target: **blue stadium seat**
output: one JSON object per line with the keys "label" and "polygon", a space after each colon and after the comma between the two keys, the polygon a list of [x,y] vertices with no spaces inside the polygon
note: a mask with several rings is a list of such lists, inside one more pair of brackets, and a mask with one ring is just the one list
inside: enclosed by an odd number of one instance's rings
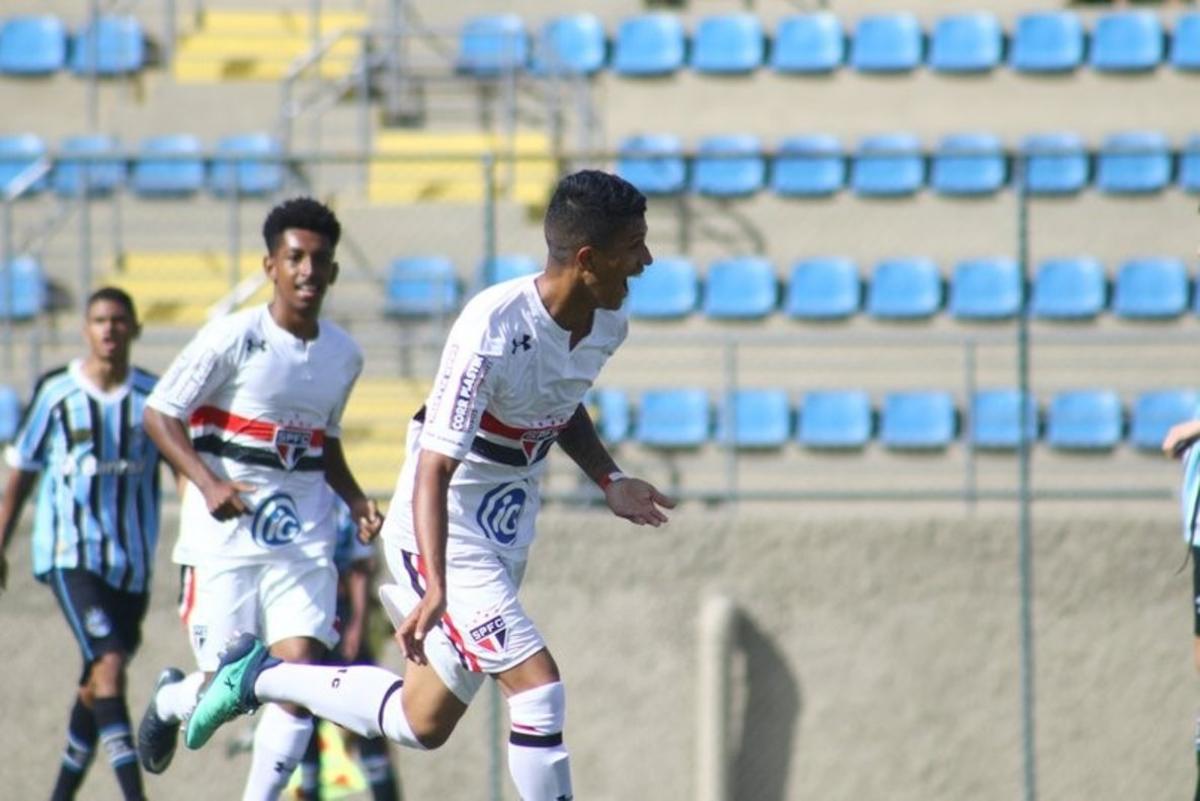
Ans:
{"label": "blue stadium seat", "polygon": [[521,17],[515,14],[499,14],[473,17],[465,22],[459,31],[456,67],[460,72],[477,77],[493,77],[526,68],[529,56],[529,37]]}
{"label": "blue stadium seat", "polygon": [[839,68],[845,59],[846,39],[841,22],[833,13],[821,12],[810,14],[788,16],[781,19],[776,27],[770,59],[770,65],[776,72],[798,74],[818,74],[831,72]]}
{"label": "blue stadium seat", "polygon": [[777,194],[789,197],[819,197],[833,194],[844,188],[846,177],[846,161],[840,141],[834,136],[822,134],[810,134],[788,137],[780,143],[772,163],[770,187]]}
{"label": "blue stadium seat", "polygon": [[1112,311],[1120,317],[1140,319],[1168,319],[1180,316],[1188,309],[1189,295],[1189,284],[1186,265],[1177,258],[1148,257],[1130,259],[1119,267],[1113,286]]}
{"label": "blue stadium seat", "polygon": [[1017,263],[1009,257],[994,257],[963,260],[955,266],[950,285],[949,310],[954,317],[965,320],[996,320],[1012,318],[1020,312],[1023,294],[1021,277]]}
{"label": "blue stadium seat", "polygon": [[670,134],[641,134],[626,138],[620,145],[616,169],[618,174],[647,195],[665,195],[682,193],[686,186],[686,167],[682,145],[678,137]]}
{"label": "blue stadium seat", "polygon": [[872,435],[873,420],[869,397],[866,392],[858,390],[821,390],[806,392],[801,400],[797,433],[798,442],[807,447],[821,449],[856,449],[865,447]]}
{"label": "blue stadium seat", "polygon": [[957,414],[953,400],[949,393],[941,391],[908,391],[887,393],[881,411],[880,438],[886,448],[906,450],[926,450],[943,449],[949,446],[957,434]]}
{"label": "blue stadium seat", "polygon": [[690,314],[697,308],[699,291],[697,272],[692,262],[682,257],[657,258],[641,275],[629,280],[630,292],[626,302],[626,308],[632,317],[662,319],[682,318]]}
{"label": "blue stadium seat", "polygon": [[[8,187],[10,183],[46,155],[46,148],[42,139],[34,134],[9,134],[0,136],[0,192]],[[44,190],[48,184],[44,175],[30,187],[30,192],[34,193]]]}
{"label": "blue stadium seat", "polygon": [[1171,39],[1171,46],[1169,59],[1172,66],[1179,70],[1192,71],[1200,70],[1200,12],[1190,12],[1176,17]]}
{"label": "blue stadium seat", "polygon": [[510,254],[506,255],[498,255],[483,264],[483,274],[488,284],[493,284],[540,272],[543,266],[532,257],[525,254]]}
{"label": "blue stadium seat", "polygon": [[[83,185],[86,175],[88,195],[107,195],[123,186],[126,173],[126,164],[120,160],[120,145],[116,137],[100,134],[69,137],[63,140],[60,150],[60,156],[52,175],[52,184],[56,193],[65,197],[77,197],[84,191]],[[98,161],[86,163],[70,156],[107,156],[115,158],[110,161]]]}
{"label": "blue stadium seat", "polygon": [[1007,182],[1007,163],[1000,140],[996,136],[986,133],[962,133],[948,135],[942,139],[932,159],[931,186],[939,193],[950,195],[980,196],[997,192]]}
{"label": "blue stadium seat", "polygon": [[791,268],[784,304],[785,313],[794,318],[812,320],[832,320],[850,317],[860,310],[862,295],[862,287],[857,267],[850,259],[838,257],[815,257],[797,261]]}
{"label": "blue stadium seat", "polygon": [[1163,27],[1156,13],[1145,10],[1133,10],[1107,13],[1100,16],[1095,23],[1091,35],[1089,60],[1093,69],[1102,72],[1141,72],[1155,70],[1163,60],[1165,53],[1165,37]]}
{"label": "blue stadium seat", "polygon": [[1107,281],[1102,267],[1095,259],[1088,257],[1046,259],[1039,265],[1032,288],[1032,312],[1035,317],[1058,320],[1082,320],[1095,318],[1107,305]]}
{"label": "blue stadium seat", "polygon": [[667,76],[683,68],[685,53],[685,33],[679,18],[671,14],[657,13],[626,18],[619,26],[614,44],[612,67],[618,75],[635,77]]}
{"label": "blue stadium seat", "polygon": [[693,167],[691,184],[692,190],[701,194],[716,197],[742,197],[754,194],[762,189],[765,183],[766,167],[759,138],[749,135],[721,135],[703,138],[700,143]]}
{"label": "blue stadium seat", "polygon": [[601,22],[595,15],[586,13],[558,17],[548,20],[541,29],[534,55],[534,71],[544,75],[592,75],[604,67],[606,60],[606,35]]}
{"label": "blue stadium seat", "polygon": [[210,188],[216,195],[225,196],[230,194],[235,186],[239,195],[264,196],[280,191],[284,185],[284,167],[281,162],[264,160],[260,157],[278,156],[282,151],[278,141],[267,133],[251,133],[225,136],[218,141],[209,179]]}
{"label": "blue stadium seat", "polygon": [[5,282],[5,288],[0,291],[0,318],[19,320],[31,319],[45,309],[47,301],[47,278],[39,261],[32,256],[24,255],[13,258],[9,265],[9,271],[0,270],[0,281]]}
{"label": "blue stadium seat", "polygon": [[1026,159],[1025,168],[1025,178],[1028,193],[1038,195],[1061,195],[1078,193],[1087,185],[1089,178],[1089,160],[1081,138],[1074,133],[1046,133],[1029,135],[1022,143],[1022,152]]}
{"label": "blue stadium seat", "polygon": [[705,314],[713,319],[738,320],[761,319],[774,311],[778,305],[779,289],[774,266],[764,257],[746,256],[719,260],[710,265],[706,280],[703,309]]}
{"label": "blue stadium seat", "polygon": [[781,389],[742,389],[727,397],[721,407],[718,420],[717,441],[726,444],[733,444],[740,448],[757,449],[782,448],[792,437],[792,414],[787,392]]}
{"label": "blue stadium seat", "polygon": [[697,448],[704,444],[709,437],[711,425],[711,413],[708,395],[703,389],[666,389],[645,391],[640,400],[634,438],[642,445],[659,448]]}
{"label": "blue stadium seat", "polygon": [[1052,398],[1047,417],[1046,440],[1053,448],[1075,450],[1111,450],[1121,441],[1123,430],[1123,417],[1121,403],[1116,393],[1108,390],[1072,390],[1058,393]]}
{"label": "blue stadium seat", "polygon": [[205,167],[200,154],[202,150],[199,140],[191,134],[172,134],[150,137],[143,140],[138,157],[134,164],[131,183],[134,190],[140,195],[153,196],[186,196],[199,191],[205,182]]}
{"label": "blue stadium seat", "polygon": [[441,256],[413,256],[394,260],[390,266],[387,282],[384,312],[389,315],[400,317],[415,317],[447,315],[456,310],[460,302],[461,290],[454,266],[449,259]]}
{"label": "blue stadium seat", "polygon": [[594,409],[595,425],[600,436],[608,445],[617,445],[627,440],[631,427],[630,399],[624,391],[616,389],[595,389],[589,393],[589,405]]}
{"label": "blue stadium seat", "polygon": [[[974,446],[981,449],[1014,450],[1020,446],[1021,393],[1016,389],[988,389],[976,392],[971,401],[969,435]],[[1037,440],[1039,426],[1037,406],[1033,396],[1025,394],[1026,419],[1025,436],[1027,443]]]}
{"label": "blue stadium seat", "polygon": [[953,74],[989,72],[999,66],[1003,53],[1004,35],[998,19],[992,14],[984,12],[954,14],[940,18],[935,24],[930,43],[929,65],[934,71]]}
{"label": "blue stadium seat", "polygon": [[1166,188],[1172,177],[1172,158],[1166,137],[1159,132],[1147,131],[1131,131],[1112,134],[1106,137],[1098,157],[1096,183],[1101,191],[1117,194],[1136,194],[1157,192]]}
{"label": "blue stadium seat", "polygon": [[706,17],[700,21],[693,35],[690,61],[692,69],[703,74],[743,74],[755,71],[763,64],[765,53],[765,37],[761,22],[756,15],[741,13]]}
{"label": "blue stadium seat", "polygon": [[1010,51],[1010,64],[1016,71],[1030,73],[1061,73],[1073,71],[1083,63],[1085,36],[1081,20],[1075,13],[1064,11],[1046,11],[1022,14],[1017,20]]}
{"label": "blue stadium seat", "polygon": [[1200,192],[1200,135],[1192,135],[1185,142],[1179,158],[1179,165],[1177,182],[1180,188],[1187,192],[1194,193]]}
{"label": "blue stadium seat", "polygon": [[64,24],[56,16],[18,16],[7,19],[0,28],[0,72],[12,75],[47,75],[65,68],[67,53],[67,33]]}
{"label": "blue stadium seat", "polygon": [[1174,425],[1194,418],[1200,401],[1200,393],[1186,389],[1165,389],[1143,392],[1135,399],[1131,412],[1129,440],[1134,446],[1140,449],[1158,452],[1169,429]]}
{"label": "blue stadium seat", "polygon": [[865,196],[892,197],[913,194],[921,188],[925,179],[925,165],[919,142],[915,136],[905,133],[889,133],[865,137],[860,142],[851,169],[851,186],[857,194]]}
{"label": "blue stadium seat", "polygon": [[131,16],[102,16],[98,18],[94,35],[92,26],[84,26],[71,38],[69,64],[71,70],[78,75],[96,74],[103,76],[114,76],[135,73],[142,69],[146,62],[146,44],[144,31],[136,18]]}
{"label": "blue stadium seat", "polygon": [[21,406],[19,397],[14,389],[8,386],[0,386],[0,442],[11,442],[15,437],[19,427],[21,411]]}
{"label": "blue stadium seat", "polygon": [[876,266],[868,286],[867,310],[874,317],[888,319],[911,320],[928,318],[937,313],[942,306],[943,296],[942,280],[935,263],[926,257],[885,259]]}
{"label": "blue stadium seat", "polygon": [[850,62],[854,68],[862,72],[881,73],[894,73],[911,71],[921,64],[923,57],[923,34],[916,17],[908,13],[869,15],[861,18],[856,26],[851,46]]}

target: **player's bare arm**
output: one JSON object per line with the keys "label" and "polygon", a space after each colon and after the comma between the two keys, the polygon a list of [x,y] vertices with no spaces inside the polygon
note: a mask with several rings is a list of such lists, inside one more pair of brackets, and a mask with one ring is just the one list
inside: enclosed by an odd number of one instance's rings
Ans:
{"label": "player's bare arm", "polygon": [[383,517],[379,512],[375,501],[365,495],[352,474],[346,461],[340,438],[327,437],[324,446],[325,460],[324,467],[326,482],[342,500],[346,502],[358,527],[358,539],[366,544],[378,536],[383,524]]}
{"label": "player's bare arm", "polygon": [[182,421],[147,406],[144,415],[144,426],[147,434],[154,442],[161,453],[178,473],[186,477],[203,495],[210,513],[216,520],[228,520],[250,512],[249,506],[240,493],[254,491],[253,485],[243,482],[223,480],[213,473],[196,452]]}
{"label": "player's bare arm", "polygon": [[1200,439],[1200,420],[1190,420],[1176,424],[1170,428],[1162,444],[1162,450],[1168,457],[1180,458],[1185,450],[1198,439]]}
{"label": "player's bare arm", "polygon": [[36,482],[37,472],[13,469],[8,478],[0,504],[0,592],[6,588],[7,570],[6,552],[12,540],[23,505]]}

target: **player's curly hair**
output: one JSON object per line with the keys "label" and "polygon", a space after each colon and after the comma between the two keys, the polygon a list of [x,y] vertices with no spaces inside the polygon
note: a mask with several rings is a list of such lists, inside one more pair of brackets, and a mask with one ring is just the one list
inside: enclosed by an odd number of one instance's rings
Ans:
{"label": "player's curly hair", "polygon": [[310,197],[297,197],[282,202],[271,210],[264,221],[263,235],[268,252],[274,252],[284,231],[288,229],[298,229],[312,231],[325,237],[331,249],[335,249],[340,238],[341,226],[334,213],[325,205]]}
{"label": "player's curly hair", "polygon": [[561,264],[570,260],[574,252],[586,245],[604,248],[620,230],[633,221],[642,218],[646,211],[646,197],[629,182],[615,175],[597,170],[582,170],[566,176],[558,183],[547,208],[544,226],[545,236],[552,260]]}

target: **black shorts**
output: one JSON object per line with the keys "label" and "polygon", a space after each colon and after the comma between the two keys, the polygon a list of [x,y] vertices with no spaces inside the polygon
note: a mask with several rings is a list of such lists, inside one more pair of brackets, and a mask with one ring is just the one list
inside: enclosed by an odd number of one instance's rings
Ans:
{"label": "black shorts", "polygon": [[51,570],[43,578],[50,585],[81,651],[83,662],[80,685],[86,684],[92,664],[104,653],[119,652],[131,657],[136,652],[141,640],[141,624],[148,607],[148,594],[124,592],[111,587],[98,575],[84,569]]}

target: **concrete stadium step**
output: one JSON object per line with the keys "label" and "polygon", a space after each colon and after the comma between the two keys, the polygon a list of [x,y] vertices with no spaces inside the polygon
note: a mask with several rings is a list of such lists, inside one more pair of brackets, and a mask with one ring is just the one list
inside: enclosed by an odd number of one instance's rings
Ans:
{"label": "concrete stadium step", "polygon": [[[230,292],[228,255],[212,251],[130,251],[120,264],[113,264],[108,274],[100,279],[124,288],[134,299],[146,324],[199,325],[207,320],[209,309]],[[240,281],[261,274],[261,255],[250,252],[242,253],[239,265]],[[263,302],[270,298],[271,288],[265,281],[240,306]]]}
{"label": "concrete stadium step", "polygon": [[366,492],[377,495],[390,492],[404,459],[407,425],[412,416],[424,401],[428,391],[428,382],[390,378],[362,378],[357,384],[350,398],[342,422],[342,437],[348,462]]}

